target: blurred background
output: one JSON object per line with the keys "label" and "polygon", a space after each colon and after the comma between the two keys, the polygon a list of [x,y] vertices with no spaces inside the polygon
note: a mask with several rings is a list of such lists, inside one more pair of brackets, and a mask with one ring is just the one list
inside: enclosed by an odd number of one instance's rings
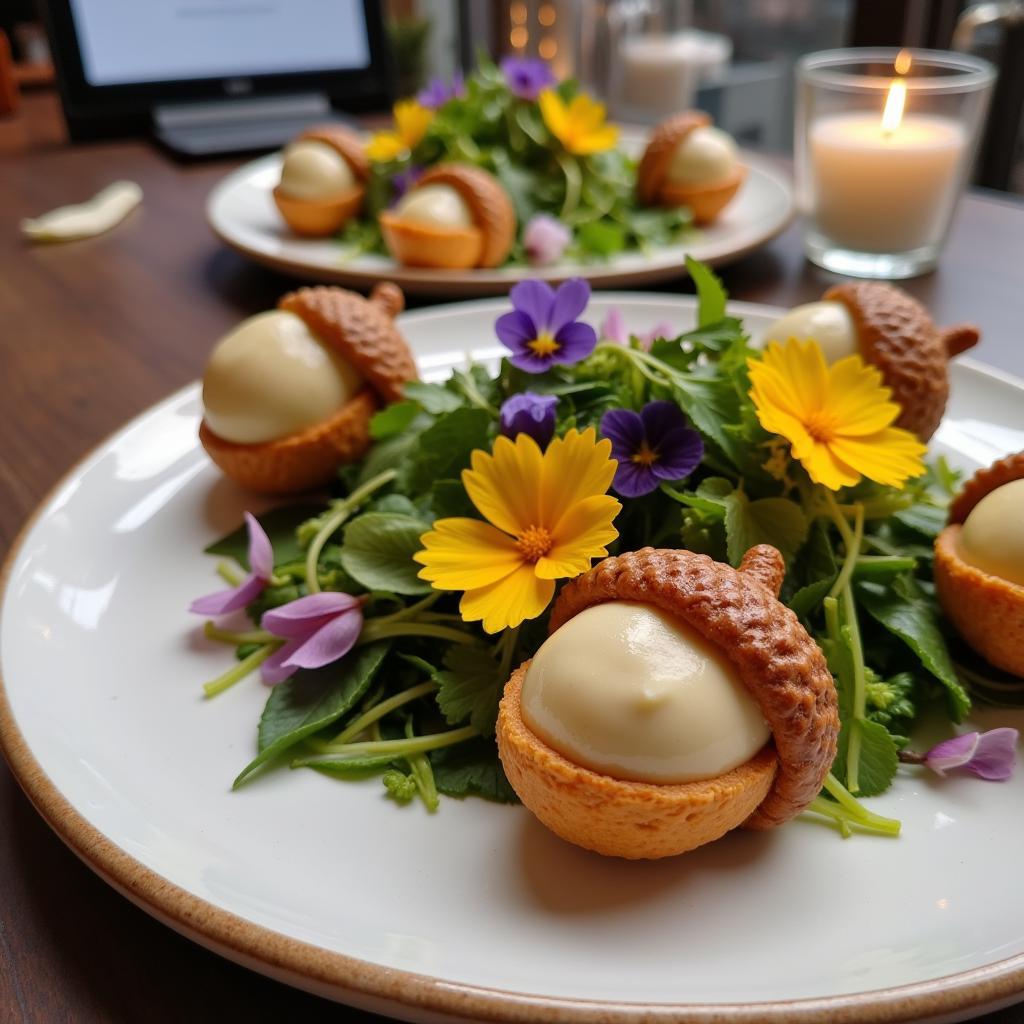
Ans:
{"label": "blurred background", "polygon": [[[431,79],[471,70],[479,54],[537,56],[551,63],[560,75],[577,77],[624,122],[651,123],[684,106],[700,106],[744,145],[771,153],[792,154],[794,62],[804,53],[841,46],[894,45],[971,51],[992,60],[1001,71],[976,168],[975,184],[1024,194],[1024,0],[971,4],[956,0],[495,0],[392,0],[384,4],[320,0],[3,0],[0,10],[0,117],[17,111],[22,93],[58,89],[72,139],[154,133],[177,152],[252,151],[279,145],[324,110],[353,113],[385,109],[392,98],[413,93]],[[111,54],[135,53],[134,66],[123,66]]]}

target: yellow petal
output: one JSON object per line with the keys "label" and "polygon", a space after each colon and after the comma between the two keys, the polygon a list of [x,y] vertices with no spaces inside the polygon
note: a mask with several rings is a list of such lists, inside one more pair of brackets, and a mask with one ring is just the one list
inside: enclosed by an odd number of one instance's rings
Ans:
{"label": "yellow petal", "polygon": [[480,450],[474,450],[471,459],[472,469],[463,471],[462,480],[470,499],[483,516],[500,529],[516,537],[531,526],[542,525],[541,495],[543,456],[535,441],[523,432],[514,441],[501,436],[495,442],[492,455]]}
{"label": "yellow petal", "polygon": [[569,117],[581,133],[586,133],[594,131],[600,128],[604,122],[605,114],[604,105],[596,101],[587,94],[582,93],[574,97],[569,106]]}
{"label": "yellow petal", "polygon": [[864,475],[881,484],[901,488],[907,479],[920,476],[924,471],[923,457],[927,449],[913,434],[900,428],[890,427],[874,435],[852,438],[838,437],[830,445],[836,456]]}
{"label": "yellow petal", "polygon": [[422,106],[414,100],[410,99],[397,102],[394,108],[394,118],[398,134],[404,142],[406,147],[411,149],[420,142],[433,118],[433,112]]}
{"label": "yellow petal", "polygon": [[618,140],[618,128],[614,126],[607,126],[601,129],[589,132],[575,140],[571,150],[578,155],[585,155],[602,152],[614,148]]}
{"label": "yellow petal", "polygon": [[544,457],[544,470],[541,524],[553,529],[568,511],[578,503],[594,495],[604,494],[610,485],[618,464],[611,457],[611,442],[606,439],[596,442],[596,433],[592,427],[581,433],[572,428],[563,438],[555,438],[549,445]]}
{"label": "yellow petal", "polygon": [[622,506],[614,497],[602,494],[586,498],[567,511],[553,531],[555,542],[548,555],[537,560],[535,570],[538,577],[545,579],[572,578],[589,569],[593,559],[606,557],[606,546],[617,538],[618,532],[612,524]]}
{"label": "yellow petal", "polygon": [[774,406],[803,421],[810,415],[813,406],[795,386],[793,381],[783,368],[783,359],[781,346],[772,342],[763,359],[748,361],[748,369],[752,385],[751,396],[759,410]]}
{"label": "yellow petal", "polygon": [[512,574],[499,581],[484,587],[467,591],[460,601],[460,613],[465,621],[482,621],[483,629],[490,634],[518,626],[522,621],[535,618],[542,613],[549,603],[554,593],[555,585],[553,581],[538,579],[531,565],[524,565]]}
{"label": "yellow petal", "polygon": [[432,583],[436,589],[453,590],[465,590],[490,584],[512,573],[523,562],[513,540],[489,524],[467,518],[448,518],[436,521],[432,530],[420,537],[424,548],[412,557],[425,567],[419,572],[419,577]]}
{"label": "yellow petal", "polygon": [[543,89],[539,95],[538,102],[543,121],[547,127],[555,137],[561,140],[566,136],[568,113],[564,103],[558,93],[551,89]]}
{"label": "yellow petal", "polygon": [[847,436],[858,436],[875,433],[889,426],[899,415],[900,407],[890,400],[891,390],[883,385],[881,373],[875,367],[865,363],[860,356],[855,355],[840,360],[830,367],[826,404],[838,425],[838,432]]}
{"label": "yellow petal", "polygon": [[838,457],[832,448],[828,445],[812,442],[812,447],[799,459],[812,480],[834,491],[847,486],[853,486],[860,482],[860,475],[857,470]]}
{"label": "yellow petal", "polygon": [[407,147],[403,141],[394,131],[383,131],[375,134],[366,145],[365,149],[367,157],[373,162],[386,162],[396,159],[404,153]]}

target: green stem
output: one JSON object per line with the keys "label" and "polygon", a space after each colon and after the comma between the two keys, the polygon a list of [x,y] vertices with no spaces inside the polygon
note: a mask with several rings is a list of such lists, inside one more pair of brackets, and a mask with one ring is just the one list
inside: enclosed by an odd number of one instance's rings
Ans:
{"label": "green stem", "polygon": [[[426,753],[420,752],[406,758],[408,764],[418,792],[429,812],[434,813],[439,805],[439,798],[431,765]],[[407,739],[414,739],[412,718],[406,722],[405,730]]]}
{"label": "green stem", "polygon": [[818,488],[820,494],[824,496],[826,507],[838,530],[848,551],[853,544],[854,536],[832,492],[823,486]]}
{"label": "green stem", "polygon": [[217,626],[211,619],[204,623],[203,634],[209,639],[235,646],[251,643],[266,644],[278,639],[267,630],[229,631]]}
{"label": "green stem", "polygon": [[499,678],[503,680],[508,678],[512,660],[515,650],[521,626],[517,626],[513,629],[506,629],[496,646],[495,652],[499,659]]}
{"label": "green stem", "polygon": [[[848,585],[859,556],[863,537],[864,523],[863,506],[857,505],[855,509],[855,523],[852,536],[846,546],[844,561],[839,574],[829,592],[828,596],[837,597]],[[843,521],[840,516],[837,521]]]}
{"label": "green stem", "polygon": [[400,706],[436,690],[436,683],[429,681],[412,687],[374,705],[353,721],[332,740],[323,744],[321,748],[323,752],[332,752],[334,748],[345,744],[359,735],[373,724]]}
{"label": "green stem", "polygon": [[430,608],[442,596],[440,592],[433,592],[417,602],[388,615],[374,618],[368,621],[381,624],[404,621],[414,617],[420,612]]}
{"label": "green stem", "polygon": [[336,509],[313,538],[306,555],[305,572],[308,593],[312,594],[321,592],[318,576],[318,565],[321,552],[328,540],[358,505],[380,488],[391,482],[397,475],[397,471],[391,468],[374,477],[339,501]]}
{"label": "green stem", "polygon": [[243,578],[229,562],[225,561],[219,561],[216,567],[216,571],[230,586],[235,587],[239,586],[242,582]]}
{"label": "green stem", "polygon": [[471,725],[446,732],[416,737],[412,739],[398,739],[349,743],[336,749],[330,754],[304,759],[302,764],[312,764],[328,762],[349,755],[382,754],[393,754],[396,758],[446,747],[480,735]]}
{"label": "green stem", "polygon": [[560,219],[565,220],[575,211],[579,203],[582,184],[582,177],[578,163],[573,158],[559,154],[557,160],[566,180],[566,194],[560,213]]}
{"label": "green stem", "polygon": [[376,620],[370,619],[364,626],[358,641],[359,646],[382,639],[405,636],[427,637],[470,645],[479,643],[476,638],[460,630],[437,624],[421,622],[403,622],[378,624]]}
{"label": "green stem", "polygon": [[840,595],[844,617],[850,636],[850,647],[853,666],[853,684],[852,717],[847,755],[847,786],[852,794],[859,791],[859,763],[862,737],[861,724],[865,716],[866,698],[866,683],[864,657],[856,609],[851,588],[848,582]]}
{"label": "green stem", "polygon": [[915,570],[918,561],[911,557],[880,555],[882,556],[860,555],[857,559],[853,571],[853,579],[864,579],[887,578],[902,572]]}
{"label": "green stem", "polygon": [[211,698],[223,692],[248,675],[280,647],[283,642],[276,640],[262,646],[222,675],[204,685],[203,689],[205,698]]}
{"label": "green stem", "polygon": [[898,835],[900,831],[900,822],[895,819],[886,818],[870,811],[854,798],[830,772],[824,781],[824,788],[853,821],[864,826],[888,835]]}
{"label": "green stem", "polygon": [[805,810],[828,818],[834,822],[844,838],[849,838],[852,834],[851,824],[863,830],[894,837],[899,835],[900,827],[899,821],[880,817],[867,812],[872,820],[867,820],[849,813],[832,801],[820,796],[815,798]]}

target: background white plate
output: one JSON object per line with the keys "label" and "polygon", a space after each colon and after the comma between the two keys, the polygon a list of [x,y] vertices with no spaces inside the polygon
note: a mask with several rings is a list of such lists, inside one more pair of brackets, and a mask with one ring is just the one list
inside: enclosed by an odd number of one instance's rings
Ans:
{"label": "background white plate", "polygon": [[685,275],[685,254],[713,265],[730,262],[755,249],[782,231],[793,216],[794,200],[791,183],[772,162],[744,151],[740,158],[750,171],[740,191],[713,225],[693,231],[683,243],[643,253],[638,251],[622,254],[605,263],[587,264],[561,263],[548,268],[512,267],[491,270],[449,271],[401,267],[388,258],[369,253],[350,258],[337,239],[303,239],[290,231],[274,205],[271,193],[280,176],[281,156],[279,152],[256,160],[231,173],[211,191],[206,209],[208,223],[223,242],[256,261],[297,277],[337,283],[366,290],[383,277],[392,280],[410,293],[458,296],[504,294],[515,280],[539,276],[551,281],[582,275],[598,287],[642,286]]}
{"label": "background white plate", "polygon": [[[378,781],[345,784],[308,771],[275,771],[231,794],[230,782],[254,752],[255,730],[266,691],[255,677],[209,703],[200,699],[200,683],[227,664],[230,654],[199,639],[187,602],[218,583],[201,547],[239,522],[242,510],[255,504],[218,475],[197,444],[198,388],[191,385],[129,424],[68,475],[28,528],[10,561],[0,629],[0,738],[15,771],[40,810],[82,858],[126,894],[175,928],[247,965],[317,992],[420,1021],[452,1014],[487,1019],[632,1020],[903,1020],[926,1016],[950,1020],[1024,993],[1024,887],[1020,883],[1020,852],[1024,847],[1024,772],[1005,785],[907,771],[871,808],[903,819],[902,839],[841,838],[811,821],[797,821],[772,833],[736,833],[686,856],[651,864],[604,859],[562,843],[521,808],[445,800],[437,816],[388,802]],[[1024,446],[1022,389],[963,359],[954,366],[952,400],[934,447],[967,469]],[[507,303],[493,300],[407,314],[401,322],[428,378],[440,378],[456,360],[494,356],[492,321]],[[666,319],[683,330],[694,321],[692,299],[633,294],[595,297],[587,314],[595,324],[615,302],[636,331]],[[774,311],[735,303],[756,335]],[[980,721],[1024,725],[1024,715],[1002,713]]]}

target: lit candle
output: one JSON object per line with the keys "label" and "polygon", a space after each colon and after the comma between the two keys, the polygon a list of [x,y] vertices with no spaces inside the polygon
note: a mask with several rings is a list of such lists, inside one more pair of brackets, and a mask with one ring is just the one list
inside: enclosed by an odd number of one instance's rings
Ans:
{"label": "lit candle", "polygon": [[[814,214],[818,229],[836,245],[863,252],[902,253],[939,241],[957,195],[959,174],[967,146],[967,135],[957,122],[939,116],[911,113],[903,116],[907,93],[906,80],[899,76],[890,84],[882,116],[863,111],[820,118],[810,128],[808,142],[814,194]],[[909,55],[904,63],[896,61],[896,71],[902,76],[909,68]]]}

